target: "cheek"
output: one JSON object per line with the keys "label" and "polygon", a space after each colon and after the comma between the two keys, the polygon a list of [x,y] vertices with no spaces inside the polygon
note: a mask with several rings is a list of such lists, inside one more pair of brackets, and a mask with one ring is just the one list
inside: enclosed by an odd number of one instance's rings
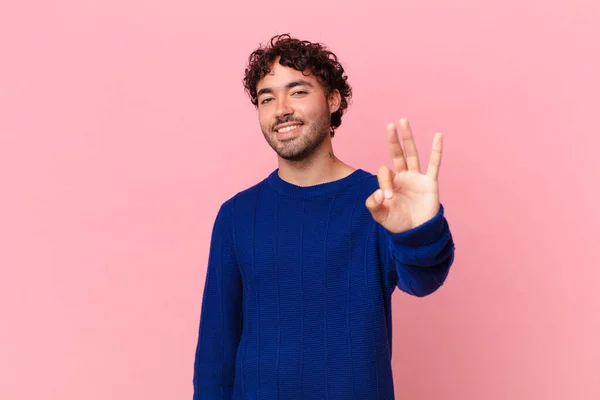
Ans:
{"label": "cheek", "polygon": [[265,130],[271,125],[270,122],[270,118],[268,114],[267,116],[267,113],[259,111],[258,116],[259,123],[261,127]]}
{"label": "cheek", "polygon": [[314,101],[306,103],[300,105],[296,108],[296,112],[304,118],[308,119],[313,120],[322,116],[323,112],[326,110],[327,106],[325,102],[321,101]]}

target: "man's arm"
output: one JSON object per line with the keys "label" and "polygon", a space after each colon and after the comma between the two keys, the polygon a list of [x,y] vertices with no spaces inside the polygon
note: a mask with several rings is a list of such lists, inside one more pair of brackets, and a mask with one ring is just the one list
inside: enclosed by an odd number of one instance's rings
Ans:
{"label": "man's arm", "polygon": [[365,203],[375,221],[379,223],[382,262],[388,295],[396,285],[402,290],[413,295],[421,297],[432,293],[444,283],[454,258],[454,245],[439,197],[439,172],[441,163],[443,143],[443,135],[439,132],[434,135],[432,150],[426,173],[422,173],[417,150],[410,125],[406,119],[402,117],[400,124],[402,143],[395,123],[390,123],[387,127],[387,137],[394,170],[382,164],[377,174],[379,186],[367,199]]}
{"label": "man's arm", "polygon": [[240,272],[236,260],[232,242],[227,229],[230,225],[231,218],[229,209],[222,206],[216,218],[212,232],[207,272],[202,303],[198,339],[195,357],[193,381],[194,400],[231,399],[232,395],[235,373],[235,360],[242,329],[242,282]]}
{"label": "man's arm", "polygon": [[454,259],[455,247],[448,223],[444,215],[444,208],[440,204],[440,209],[436,216],[423,224],[404,232],[396,234],[388,231],[382,227],[378,228],[382,230],[381,245],[381,252],[384,262],[385,277],[387,289],[390,294],[396,287],[409,294],[420,297],[428,295],[436,291],[444,283]]}

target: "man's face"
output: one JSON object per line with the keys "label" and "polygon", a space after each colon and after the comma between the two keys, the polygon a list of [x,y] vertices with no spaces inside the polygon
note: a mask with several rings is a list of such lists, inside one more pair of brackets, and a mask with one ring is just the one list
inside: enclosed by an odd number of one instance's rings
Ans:
{"label": "man's face", "polygon": [[257,85],[259,123],[265,138],[269,144],[281,158],[293,161],[300,161],[305,159],[313,153],[324,141],[329,135],[331,113],[338,109],[339,99],[339,94],[326,98],[324,91],[316,76],[312,74],[306,75],[299,71],[279,64],[277,59],[272,66],[272,71],[260,80]]}

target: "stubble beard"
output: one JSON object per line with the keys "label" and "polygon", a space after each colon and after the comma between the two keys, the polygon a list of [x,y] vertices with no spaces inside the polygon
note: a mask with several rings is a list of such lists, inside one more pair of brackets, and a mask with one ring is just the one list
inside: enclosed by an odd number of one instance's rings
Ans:
{"label": "stubble beard", "polygon": [[[276,138],[277,133],[271,130],[270,134],[263,131],[263,135],[272,149],[284,160],[296,162],[305,160],[311,156],[322,144],[330,133],[330,115],[328,108],[318,119],[311,123],[302,125],[301,129],[306,130],[301,135],[286,139],[280,140]],[[294,121],[294,119],[279,121],[278,123],[284,123],[290,121]]]}

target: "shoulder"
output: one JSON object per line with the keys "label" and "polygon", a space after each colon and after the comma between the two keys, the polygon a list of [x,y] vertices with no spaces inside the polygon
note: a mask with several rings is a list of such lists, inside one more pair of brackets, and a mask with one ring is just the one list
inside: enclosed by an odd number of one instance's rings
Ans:
{"label": "shoulder", "polygon": [[361,169],[361,179],[357,183],[356,187],[362,197],[366,198],[371,195],[374,191],[378,189],[379,187],[377,176],[372,173],[365,170]]}
{"label": "shoulder", "polygon": [[264,179],[245,189],[239,191],[232,196],[223,201],[220,207],[219,212],[221,214],[227,214],[231,215],[241,208],[240,207],[244,208],[244,206],[254,205],[264,185],[266,184],[267,178]]}

